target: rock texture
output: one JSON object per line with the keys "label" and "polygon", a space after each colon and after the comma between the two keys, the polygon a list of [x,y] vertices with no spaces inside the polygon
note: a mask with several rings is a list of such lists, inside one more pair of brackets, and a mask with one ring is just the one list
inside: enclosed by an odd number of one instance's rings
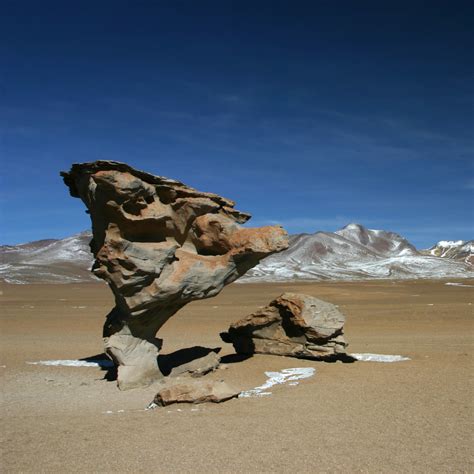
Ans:
{"label": "rock texture", "polygon": [[210,381],[200,380],[191,382],[174,385],[160,390],[155,397],[153,403],[161,407],[176,403],[190,403],[197,404],[209,402],[218,403],[237,397],[241,392],[233,388],[223,381]]}
{"label": "rock texture", "polygon": [[199,377],[207,374],[214,371],[219,368],[220,364],[220,359],[216,352],[211,351],[207,355],[203,357],[197,358],[187,363],[181,365],[173,369],[170,374],[172,376],[179,376],[187,373],[194,377]]}
{"label": "rock texture", "polygon": [[90,244],[95,260],[92,270],[95,275],[108,283],[115,296],[116,305],[107,317],[103,333],[106,353],[118,364],[118,384],[123,389],[148,384],[161,376],[156,360],[162,342],[155,337],[160,327],[183,306],[191,301],[217,295],[224,286],[234,281],[268,255],[288,248],[288,236],[280,226],[257,228],[244,228],[240,225],[246,222],[251,216],[235,209],[233,201],[211,193],[200,192],[177,181],[136,170],[126,164],[110,161],[74,164],[70,171],[61,173],[71,195],[83,200],[91,217],[93,237]]}
{"label": "rock texture", "polygon": [[259,353],[322,360],[333,360],[339,358],[348,358],[345,350],[347,346],[343,336],[344,316],[334,305],[307,295],[291,293],[284,293],[268,305],[243,319],[232,324],[227,332],[220,335],[225,342],[231,342],[238,353],[245,354]]}

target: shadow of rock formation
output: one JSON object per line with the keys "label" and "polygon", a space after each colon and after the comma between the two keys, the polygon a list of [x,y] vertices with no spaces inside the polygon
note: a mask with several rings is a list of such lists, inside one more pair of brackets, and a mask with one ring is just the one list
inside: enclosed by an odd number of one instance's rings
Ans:
{"label": "shadow of rock formation", "polygon": [[[221,351],[221,347],[215,348],[207,348],[200,346],[195,346],[193,347],[181,349],[170,354],[160,354],[158,357],[158,365],[163,375],[170,375],[176,369],[182,368],[191,363],[196,363],[196,366],[211,353],[216,355]],[[179,373],[186,372],[185,367],[181,372]]]}

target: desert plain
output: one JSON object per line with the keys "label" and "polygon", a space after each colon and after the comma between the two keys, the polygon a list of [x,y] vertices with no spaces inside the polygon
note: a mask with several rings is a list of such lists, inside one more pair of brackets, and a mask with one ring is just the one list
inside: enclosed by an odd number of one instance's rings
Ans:
{"label": "desert plain", "polygon": [[[243,390],[262,385],[267,379],[265,372],[297,367],[315,367],[315,374],[296,385],[284,384],[271,387],[272,395],[234,399],[221,404],[175,405],[145,411],[157,391],[157,386],[120,392],[109,373],[98,367],[71,367],[32,365],[30,361],[89,358],[102,353],[102,323],[114,302],[106,284],[22,285],[1,284],[0,288],[1,472],[225,472],[473,472],[473,321],[474,279],[440,280],[250,284],[232,284],[217,297],[191,303],[169,320],[158,335],[164,339],[163,353],[173,360],[179,350],[194,347],[219,348],[226,365],[211,375]],[[305,293],[338,305],[346,316],[345,333],[349,352],[404,355],[411,360],[393,363],[368,362],[328,363],[259,354],[244,360],[233,356],[233,346],[222,342],[218,334],[227,329],[230,323],[254,311],[285,291]]]}

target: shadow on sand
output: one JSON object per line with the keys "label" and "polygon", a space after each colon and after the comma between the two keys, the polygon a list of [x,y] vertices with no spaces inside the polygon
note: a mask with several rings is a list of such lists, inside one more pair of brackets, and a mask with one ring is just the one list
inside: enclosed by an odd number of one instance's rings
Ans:
{"label": "shadow on sand", "polygon": [[166,376],[170,374],[173,369],[197,359],[207,356],[209,353],[214,352],[217,354],[221,351],[221,347],[213,348],[207,348],[200,346],[195,346],[193,347],[181,349],[169,354],[160,354],[158,357],[158,365],[162,373]]}
{"label": "shadow on sand", "polygon": [[[169,354],[160,354],[158,357],[158,365],[161,372],[166,376],[170,374],[173,369],[197,359],[207,356],[209,353],[214,352],[217,354],[221,351],[221,347],[213,348],[208,348],[200,346],[193,346],[195,347],[186,348],[178,350]],[[104,380],[112,381],[116,381],[117,377],[117,368],[104,352],[102,353],[80,359],[82,361],[97,363],[101,369],[106,372],[104,376]],[[239,362],[248,358],[250,356],[241,356],[236,354],[233,354],[222,357],[221,363],[232,363]]]}
{"label": "shadow on sand", "polygon": [[102,371],[107,371],[103,378],[104,380],[111,381],[116,381],[117,377],[117,368],[114,364],[112,360],[104,353],[100,353],[95,355],[79,359],[79,360],[87,362],[94,362],[98,364]]}
{"label": "shadow on sand", "polygon": [[[208,348],[200,346],[192,347],[178,350],[169,354],[160,354],[158,357],[158,365],[163,375],[168,376],[174,368],[206,356],[213,351],[217,354],[221,351],[221,347],[213,348]],[[101,369],[106,372],[103,379],[109,381],[117,381],[117,368],[105,353],[102,353],[80,359],[82,361],[97,363]],[[223,356],[219,361],[223,364],[230,364],[242,362],[252,357],[252,354],[241,354],[236,353]],[[347,354],[342,354],[326,360],[323,362],[333,363],[339,361],[343,363],[355,363],[356,359]]]}

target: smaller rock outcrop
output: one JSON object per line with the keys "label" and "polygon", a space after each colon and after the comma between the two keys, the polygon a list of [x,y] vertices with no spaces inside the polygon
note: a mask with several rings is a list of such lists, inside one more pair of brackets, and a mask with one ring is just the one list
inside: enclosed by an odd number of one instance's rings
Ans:
{"label": "smaller rock outcrop", "polygon": [[197,404],[209,402],[218,403],[237,397],[241,392],[233,388],[223,381],[210,381],[200,380],[191,382],[177,384],[161,389],[157,394],[152,403],[162,407],[177,403],[190,403]]}
{"label": "smaller rock outcrop", "polygon": [[232,343],[237,353],[246,354],[259,353],[322,360],[346,359],[350,357],[346,353],[347,344],[343,335],[343,329],[345,318],[335,305],[304,294],[284,293],[273,301],[267,306],[232,324],[227,333],[221,333],[222,339],[226,342]]}
{"label": "smaller rock outcrop", "polygon": [[216,352],[212,351],[205,356],[198,358],[186,363],[176,367],[171,371],[171,376],[179,376],[183,374],[189,374],[193,377],[200,377],[214,371],[219,367],[220,363],[220,359]]}

